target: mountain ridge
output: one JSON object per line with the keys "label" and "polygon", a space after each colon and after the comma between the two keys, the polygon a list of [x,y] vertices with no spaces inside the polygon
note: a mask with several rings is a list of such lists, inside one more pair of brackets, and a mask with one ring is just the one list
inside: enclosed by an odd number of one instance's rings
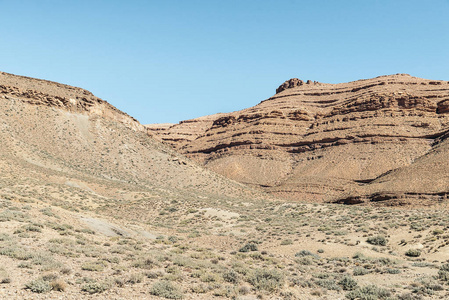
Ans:
{"label": "mountain ridge", "polygon": [[[52,174],[50,182],[63,184],[75,178],[78,185],[87,187],[95,193],[110,197],[116,189],[104,187],[112,184],[137,185],[149,194],[166,195],[184,195],[189,198],[195,198],[203,193],[221,195],[220,189],[228,190],[228,195],[238,197],[246,193],[253,194],[241,184],[227,179],[204,169],[196,163],[155,140],[145,127],[135,119],[84,89],[53,82],[0,72],[0,136],[2,140],[0,148],[1,165],[6,174],[21,174],[27,178],[32,173],[45,184],[48,172]],[[95,188],[89,185],[89,181],[102,182]]]}
{"label": "mountain ridge", "polygon": [[[179,123],[163,129],[153,126],[150,130],[162,141],[170,145],[180,152],[221,174],[241,182],[259,187],[275,195],[297,200],[320,201],[340,201],[348,191],[356,190],[363,194],[366,187],[361,184],[385,173],[408,165],[414,160],[430,151],[449,130],[448,115],[449,109],[449,82],[440,80],[427,80],[404,74],[396,74],[338,84],[331,84],[291,79],[280,85],[275,95],[250,108],[226,114],[214,115]],[[400,188],[399,192],[404,195],[407,191]]]}

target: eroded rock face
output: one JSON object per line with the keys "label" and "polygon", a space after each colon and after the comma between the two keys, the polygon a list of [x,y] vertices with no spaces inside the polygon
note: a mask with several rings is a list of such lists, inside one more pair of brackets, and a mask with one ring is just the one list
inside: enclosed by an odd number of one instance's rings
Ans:
{"label": "eroded rock face", "polygon": [[276,89],[276,93],[279,93],[287,89],[292,88],[303,85],[304,83],[303,81],[297,78],[293,78],[291,79],[286,81],[282,84]]}
{"label": "eroded rock face", "polygon": [[95,96],[90,92],[80,88],[54,82],[0,72],[0,98],[11,100],[18,100],[32,105],[52,107],[75,113],[81,113],[103,117],[117,121],[136,131],[146,131],[148,130],[135,119],[111,105],[107,102]]}
{"label": "eroded rock face", "polygon": [[[109,204],[112,214],[117,210],[128,210],[133,219],[144,218],[147,213],[140,209],[130,209],[129,203],[125,199],[136,193],[150,191],[142,202],[147,207],[159,205],[156,199],[167,201],[190,198],[192,202],[205,196],[245,198],[244,194],[256,195],[253,190],[209,171],[148,136],[146,127],[111,105],[83,89],[52,82],[4,73],[0,73],[0,172],[2,180],[0,186],[2,192],[9,190],[9,183],[20,185],[26,192],[32,186],[61,186],[84,190],[82,199],[93,199],[97,197],[104,199],[120,199]],[[76,197],[68,199],[75,205],[81,200]],[[58,199],[46,193],[42,192],[49,199]],[[40,196],[41,192],[33,192]]]}
{"label": "eroded rock face", "polygon": [[[449,130],[449,83],[445,81],[425,80],[405,74],[397,74],[341,84],[326,84],[309,81],[305,83],[295,78],[284,82],[276,91],[274,96],[253,107],[232,113],[209,116],[184,122],[154,132],[161,139],[189,157],[203,164],[208,168],[240,182],[261,187],[272,194],[292,199],[315,201],[339,201],[343,203],[374,202],[390,199],[420,198],[412,195],[426,194],[429,200],[449,190],[449,176],[449,165],[429,159],[438,147],[440,155],[449,154],[444,143]],[[392,198],[373,196],[378,195],[400,195]],[[407,176],[407,172],[402,169],[418,173]],[[428,177],[424,180],[419,172]],[[440,173],[425,170],[436,170]]]}

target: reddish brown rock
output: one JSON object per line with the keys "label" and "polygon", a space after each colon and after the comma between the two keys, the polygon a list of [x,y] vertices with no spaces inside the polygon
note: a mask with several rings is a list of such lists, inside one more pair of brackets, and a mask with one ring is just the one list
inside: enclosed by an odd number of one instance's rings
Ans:
{"label": "reddish brown rock", "polygon": [[[279,93],[287,89],[292,88],[303,85],[304,83],[303,81],[297,78],[293,78],[291,79],[286,81],[282,84],[276,89],[276,93]],[[309,83],[308,81],[307,83]]]}
{"label": "reddish brown rock", "polygon": [[[273,194],[291,199],[315,201],[331,201],[348,198],[350,202],[365,201],[381,202],[382,197],[372,196],[376,193],[402,195],[421,194],[432,195],[449,191],[449,168],[442,157],[449,154],[446,150],[445,137],[449,130],[449,91],[446,82],[416,78],[405,73],[340,84],[307,83],[295,78],[284,82],[276,91],[274,96],[253,107],[236,112],[205,117],[178,124],[154,133],[179,151],[203,164],[208,168],[240,182],[260,187]],[[443,152],[437,157],[444,162],[430,162],[431,153],[439,149]],[[179,136],[190,136],[181,140]]]}

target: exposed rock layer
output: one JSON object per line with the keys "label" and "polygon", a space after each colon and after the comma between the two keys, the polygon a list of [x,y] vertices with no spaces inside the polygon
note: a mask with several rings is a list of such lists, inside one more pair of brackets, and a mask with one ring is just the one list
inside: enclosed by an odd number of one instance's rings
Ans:
{"label": "exposed rock layer", "polygon": [[[105,196],[122,198],[113,193],[123,189],[138,190],[147,190],[154,199],[196,199],[201,196],[205,199],[211,195],[217,199],[222,196],[239,198],[246,193],[253,195],[254,190],[209,171],[155,140],[147,134],[147,129],[136,120],[104,101],[85,90],[53,82],[30,78],[4,73],[0,73],[0,173],[5,178],[16,178],[17,180],[37,182],[41,185],[54,184],[85,186],[90,192]],[[154,201],[150,198],[144,205],[153,205]]]}
{"label": "exposed rock layer", "polygon": [[232,113],[214,115],[186,121],[164,128],[152,127],[152,131],[163,141],[169,144],[179,151],[203,164],[208,168],[235,180],[260,187],[276,195],[292,199],[316,201],[335,201],[343,203],[357,203],[369,201],[385,201],[389,199],[441,199],[449,189],[449,166],[446,162],[449,149],[445,141],[449,131],[449,82],[419,79],[405,73],[340,84],[328,84],[292,79],[282,84],[274,96],[253,107]]}
{"label": "exposed rock layer", "polygon": [[0,72],[0,98],[14,100],[19,100],[29,104],[63,109],[70,112],[94,115],[117,121],[132,129],[140,131],[148,130],[136,120],[103,100],[95,96],[90,92],[80,88],[54,82],[33,78]]}

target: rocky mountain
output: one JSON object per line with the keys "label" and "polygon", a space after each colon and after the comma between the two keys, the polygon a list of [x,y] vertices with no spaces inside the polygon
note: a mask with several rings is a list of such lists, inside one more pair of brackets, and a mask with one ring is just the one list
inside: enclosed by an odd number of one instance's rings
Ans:
{"label": "rocky mountain", "polygon": [[449,166],[445,158],[449,155],[447,137],[449,133],[449,81],[419,79],[404,73],[346,83],[331,84],[291,79],[279,86],[275,95],[253,107],[232,113],[212,115],[163,127],[152,126],[148,129],[162,141],[170,145],[178,151],[202,164],[207,168],[237,181],[262,188],[274,195],[296,200],[360,203],[368,201],[381,201],[385,204],[418,203],[434,202],[445,198],[449,189]]}
{"label": "rocky mountain", "polygon": [[[155,200],[151,203],[181,199],[196,199],[225,195],[238,198],[245,194],[254,192],[241,185],[209,171],[156,141],[148,134],[147,129],[136,120],[106,102],[83,89],[48,81],[13,75],[1,72],[0,78],[0,168],[4,181],[19,177],[21,182],[30,181],[39,186],[54,184],[67,188],[74,187],[99,197],[106,197],[103,201],[119,205],[120,199],[136,195],[136,200],[148,197]],[[134,192],[123,195],[126,190]]]}

